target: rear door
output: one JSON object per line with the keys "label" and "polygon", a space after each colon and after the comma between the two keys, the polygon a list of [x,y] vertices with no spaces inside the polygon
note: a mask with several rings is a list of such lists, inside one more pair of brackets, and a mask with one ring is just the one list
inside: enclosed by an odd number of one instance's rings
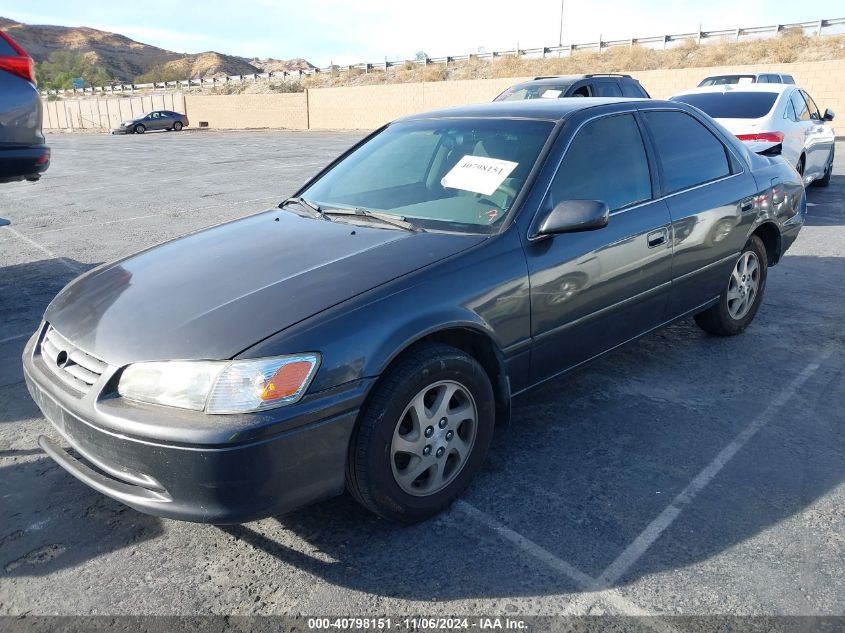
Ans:
{"label": "rear door", "polygon": [[649,330],[663,321],[671,274],[670,218],[665,202],[652,200],[654,179],[636,115],[632,112],[596,116],[588,110],[568,124],[576,133],[560,137],[551,159],[560,163],[541,204],[538,218],[563,200],[604,200],[612,211],[608,225],[602,229],[530,239],[525,248],[530,277],[533,350],[531,375],[534,382],[558,373]]}
{"label": "rear door", "polygon": [[747,167],[711,128],[698,118],[686,112],[655,109],[646,109],[643,115],[658,162],[660,177],[660,192],[665,198],[671,218],[674,254],[672,265],[672,286],[667,313],[673,318],[695,310],[721,293],[756,215],[754,200],[757,190],[756,182]]}

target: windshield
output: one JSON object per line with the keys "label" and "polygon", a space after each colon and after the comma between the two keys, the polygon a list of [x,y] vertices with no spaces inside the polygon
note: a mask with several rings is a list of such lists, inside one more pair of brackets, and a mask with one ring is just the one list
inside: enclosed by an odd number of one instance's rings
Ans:
{"label": "windshield", "polygon": [[424,228],[477,232],[493,232],[504,218],[521,190],[545,142],[553,129],[553,123],[544,121],[496,119],[441,119],[394,123],[351,153],[299,195],[327,210],[356,208],[393,214]]}
{"label": "windshield", "polygon": [[691,94],[674,97],[672,100],[689,104],[698,108],[713,118],[757,119],[766,115],[771,111],[779,93],[771,92],[714,92],[712,93]]}
{"label": "windshield", "polygon": [[531,85],[515,86],[508,89],[497,97],[494,101],[514,101],[543,98],[559,98],[563,96],[571,84],[535,84]]}

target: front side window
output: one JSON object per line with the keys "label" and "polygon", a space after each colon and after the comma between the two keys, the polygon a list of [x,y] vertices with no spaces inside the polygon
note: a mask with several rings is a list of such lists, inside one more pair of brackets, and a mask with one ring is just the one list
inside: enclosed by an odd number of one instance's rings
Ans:
{"label": "front side window", "polygon": [[661,165],[666,195],[672,193],[727,176],[731,171],[726,148],[718,138],[705,126],[695,118],[683,112],[671,111],[653,111],[644,113],[654,143],[658,161]]}
{"label": "front side window", "polygon": [[433,119],[394,123],[349,154],[300,194],[327,210],[356,208],[393,214],[426,228],[478,232],[493,232],[500,225],[522,188],[554,126],[549,121],[488,119]]}
{"label": "front side window", "polygon": [[814,101],[807,92],[801,90],[801,93],[805,99],[808,105],[811,119],[816,120],[821,120],[821,116],[818,107]]}
{"label": "front side window", "polygon": [[600,200],[606,203],[611,211],[650,199],[652,194],[649,166],[642,138],[637,124],[632,114],[625,114],[601,118],[585,124],[573,139],[562,161],[550,189],[549,208],[565,200]]}
{"label": "front side window", "polygon": [[622,96],[622,93],[618,85],[615,81],[601,81],[596,83],[594,90],[594,96],[603,97],[607,97]]}

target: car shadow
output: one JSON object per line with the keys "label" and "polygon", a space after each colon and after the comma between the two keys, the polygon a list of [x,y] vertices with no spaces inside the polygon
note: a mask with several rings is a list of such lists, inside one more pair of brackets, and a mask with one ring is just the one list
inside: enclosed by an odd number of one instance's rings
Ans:
{"label": "car shadow", "polygon": [[[845,351],[845,338],[836,325],[845,319],[845,305],[831,297],[828,280],[845,278],[845,259],[794,256],[770,274],[767,301],[745,335],[728,339],[705,335],[690,321],[684,321],[647,337],[602,360],[516,399],[511,426],[498,429],[484,469],[464,497],[465,502],[590,576],[598,577],[705,467],[755,419],[789,382],[831,345]],[[329,583],[362,592],[414,600],[439,600],[551,594],[580,587],[546,567],[458,508],[419,525],[398,526],[373,517],[345,495],[276,519],[220,529],[284,563],[297,567]],[[824,532],[791,531],[790,521],[845,482],[845,439],[839,430],[845,425],[845,367],[840,353],[811,379],[708,485],[617,584],[624,585],[645,577],[700,564],[726,552],[743,557],[741,545],[779,525],[783,539],[798,539],[803,546],[782,552],[782,564],[804,565],[805,548],[824,551]],[[791,318],[809,298],[818,298],[817,311],[798,320]],[[747,377],[758,375],[761,367],[777,376],[776,381],[759,380],[747,388]],[[753,568],[761,559],[752,549],[742,563]]]}
{"label": "car shadow", "polygon": [[94,557],[130,547],[134,548],[164,532],[159,519],[141,514],[92,490],[69,475],[47,457],[32,458],[33,450],[26,449],[17,451],[3,451],[0,457],[16,459],[13,463],[0,466],[0,514],[3,518],[0,530],[0,579],[49,574],[58,570],[75,567]]}
{"label": "car shadow", "polygon": [[808,186],[807,191],[808,212],[805,221],[805,226],[841,226],[845,225],[845,185],[845,175],[832,174],[829,187]]}

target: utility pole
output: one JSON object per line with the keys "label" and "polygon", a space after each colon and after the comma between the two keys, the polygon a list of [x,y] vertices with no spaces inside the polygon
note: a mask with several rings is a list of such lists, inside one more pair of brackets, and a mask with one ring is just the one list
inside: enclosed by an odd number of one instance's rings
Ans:
{"label": "utility pole", "polygon": [[559,47],[562,47],[563,19],[564,19],[564,1],[566,0],[561,0],[560,19],[559,42]]}

